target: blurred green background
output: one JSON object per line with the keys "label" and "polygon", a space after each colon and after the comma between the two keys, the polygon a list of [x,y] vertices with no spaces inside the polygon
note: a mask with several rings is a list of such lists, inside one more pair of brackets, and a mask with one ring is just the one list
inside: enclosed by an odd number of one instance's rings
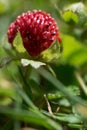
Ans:
{"label": "blurred green background", "polygon": [[[15,86],[13,82],[13,78],[12,75],[21,81],[23,80],[23,76],[21,79],[18,70],[18,69],[14,62],[11,63],[6,66],[2,67],[6,60],[2,60],[8,57],[7,53],[3,46],[9,48],[9,44],[8,44],[6,35],[8,27],[12,21],[14,21],[18,15],[22,14],[23,12],[35,10],[43,10],[49,13],[54,17],[58,24],[62,41],[63,50],[59,59],[57,59],[51,63],[51,66],[55,73],[59,81],[61,81],[66,87],[67,88],[71,88],[70,92],[71,91],[77,95],[78,95],[78,91],[80,91],[80,97],[87,99],[87,87],[86,89],[87,83],[87,0],[0,0],[0,67],[1,65],[0,72],[0,88],[12,88]],[[30,77],[30,84],[28,85],[32,86],[33,96],[33,100],[34,102],[37,106],[42,105],[41,103],[43,96],[44,93],[48,94],[48,98],[49,97],[49,93],[54,92],[55,92],[55,90],[52,84],[47,81],[46,82],[44,78],[42,78],[33,70]],[[1,96],[5,95],[9,95],[14,98],[14,92],[12,91],[8,93],[5,91],[0,90]],[[1,105],[5,105],[11,102],[9,98],[6,98],[8,99],[2,101],[1,97],[0,103]],[[57,92],[54,97],[56,98],[56,94],[57,96],[64,97],[60,93],[57,95]],[[67,105],[66,101],[65,104],[61,100],[60,105]],[[64,110],[64,112],[68,111],[71,112],[71,108],[67,109],[69,110]],[[55,105],[53,105],[52,101],[53,109],[55,109]],[[78,127],[79,130],[82,130],[81,127]],[[72,127],[77,128],[76,126],[72,126],[71,128],[73,129]],[[9,52],[11,52],[12,51],[10,47]],[[66,130],[69,130],[69,128],[66,128]],[[28,91],[26,89],[27,93],[28,95]],[[69,121],[69,118],[66,119]],[[23,85],[25,82],[24,80]],[[41,88],[37,87],[40,86]],[[51,100],[50,97],[49,100]],[[12,54],[14,53],[13,51]],[[62,109],[61,112],[63,111]]]}

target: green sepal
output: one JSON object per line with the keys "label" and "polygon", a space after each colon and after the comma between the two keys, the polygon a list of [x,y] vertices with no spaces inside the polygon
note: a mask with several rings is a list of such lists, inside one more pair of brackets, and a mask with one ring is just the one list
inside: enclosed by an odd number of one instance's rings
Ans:
{"label": "green sepal", "polygon": [[37,58],[41,61],[46,62],[50,62],[59,58],[61,54],[62,50],[62,43],[60,43],[57,41],[50,46],[52,47],[50,47],[41,53],[39,57]]}
{"label": "green sepal", "polygon": [[23,45],[23,43],[20,32],[18,32],[13,42],[13,45],[18,52],[21,53],[26,51],[26,50]]}

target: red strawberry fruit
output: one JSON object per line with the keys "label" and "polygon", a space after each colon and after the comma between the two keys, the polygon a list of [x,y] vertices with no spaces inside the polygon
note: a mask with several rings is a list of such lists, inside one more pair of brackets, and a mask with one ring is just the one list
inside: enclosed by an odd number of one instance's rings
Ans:
{"label": "red strawberry fruit", "polygon": [[23,13],[22,15],[18,16],[16,20],[12,23],[10,25],[7,32],[8,38],[9,43],[13,44],[13,41],[18,31],[20,32],[23,42],[24,47],[27,51],[31,57],[33,57],[37,56],[42,52],[47,49],[58,39],[59,42],[61,42],[61,40],[58,27],[56,21],[51,16],[51,15],[46,13],[46,12],[39,10],[34,10],[34,11]]}

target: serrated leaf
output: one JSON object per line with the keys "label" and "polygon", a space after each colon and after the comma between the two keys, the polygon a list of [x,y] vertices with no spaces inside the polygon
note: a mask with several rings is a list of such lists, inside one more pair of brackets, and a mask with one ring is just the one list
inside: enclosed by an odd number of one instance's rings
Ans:
{"label": "serrated leaf", "polygon": [[25,59],[21,59],[21,63],[24,67],[30,65],[36,69],[43,65],[47,65],[46,64],[42,62],[36,61]]}
{"label": "serrated leaf", "polygon": [[78,20],[78,15],[74,12],[70,10],[65,11],[62,15],[62,16],[65,21],[66,22],[68,22],[73,23],[71,22],[75,23],[78,23],[79,19]]}
{"label": "serrated leaf", "polygon": [[[53,93],[48,93],[47,96],[49,100],[53,100],[61,98],[65,98],[66,96],[59,91],[57,91]],[[78,87],[76,86],[68,86],[67,88],[67,92],[68,90],[71,94],[72,92],[72,95],[80,95],[80,91]]]}
{"label": "serrated leaf", "polygon": [[13,45],[17,51],[21,53],[21,52],[25,52],[26,50],[23,45],[23,42],[21,37],[20,32],[18,32],[13,42]]}
{"label": "serrated leaf", "polygon": [[[65,12],[62,14],[65,16],[62,16],[66,22],[74,23],[78,23],[78,24],[81,28],[81,25],[84,25],[87,21],[87,10],[85,6],[82,2],[76,2],[78,3],[71,4],[67,7],[65,7]],[[69,11],[70,13],[71,11],[71,16],[67,15],[67,11],[70,15]],[[68,20],[68,21],[67,22],[67,20]]]}

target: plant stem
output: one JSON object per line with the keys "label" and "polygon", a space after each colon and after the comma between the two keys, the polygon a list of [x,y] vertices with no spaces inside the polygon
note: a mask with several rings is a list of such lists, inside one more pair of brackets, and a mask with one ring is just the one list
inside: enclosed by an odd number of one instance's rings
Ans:
{"label": "plant stem", "polygon": [[79,72],[75,71],[75,74],[76,78],[78,81],[80,85],[80,86],[84,92],[86,96],[87,94],[87,87],[82,78]]}

